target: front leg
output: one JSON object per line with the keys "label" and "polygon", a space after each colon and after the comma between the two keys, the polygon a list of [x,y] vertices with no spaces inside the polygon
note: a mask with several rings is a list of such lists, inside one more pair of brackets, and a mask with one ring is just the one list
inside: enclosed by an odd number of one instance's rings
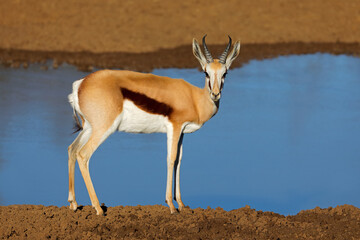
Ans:
{"label": "front leg", "polygon": [[166,196],[166,203],[169,205],[171,214],[177,213],[177,211],[175,207],[174,206],[172,199],[173,199],[172,192],[172,187],[174,168],[175,162],[177,158],[178,152],[178,146],[179,142],[182,132],[181,126],[175,125],[177,124],[171,124],[171,122],[167,128],[167,150],[168,148],[167,157],[167,175]]}
{"label": "front leg", "polygon": [[181,199],[180,186],[180,168],[182,157],[183,146],[182,145],[184,133],[181,133],[181,135],[178,144],[178,149],[177,158],[175,162],[174,171],[175,176],[174,179],[174,199],[178,204],[178,210],[181,211],[185,206],[183,203]]}

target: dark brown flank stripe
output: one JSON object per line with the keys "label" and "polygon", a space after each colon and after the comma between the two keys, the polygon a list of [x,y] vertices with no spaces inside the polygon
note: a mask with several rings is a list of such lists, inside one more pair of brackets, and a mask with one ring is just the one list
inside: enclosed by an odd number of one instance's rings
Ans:
{"label": "dark brown flank stripe", "polygon": [[132,91],[125,88],[120,88],[120,90],[124,98],[129,100],[133,102],[136,106],[145,111],[149,113],[162,115],[166,116],[170,116],[170,115],[173,111],[172,107],[164,103],[159,102],[141,93],[135,92]]}

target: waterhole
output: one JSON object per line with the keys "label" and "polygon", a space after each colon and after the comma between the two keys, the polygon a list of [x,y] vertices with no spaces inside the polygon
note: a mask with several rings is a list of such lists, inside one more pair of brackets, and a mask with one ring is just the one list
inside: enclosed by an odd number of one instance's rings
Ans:
{"label": "waterhole", "polygon": [[[181,169],[181,185],[183,202],[192,208],[221,207],[228,211],[248,205],[258,210],[273,211],[283,214],[294,214],[303,209],[351,204],[360,208],[360,59],[342,55],[315,54],[283,57],[260,61],[252,61],[240,68],[229,70],[222,95],[219,112],[197,132],[185,135],[183,159]],[[63,65],[57,69],[42,70],[39,65],[34,64],[27,69],[15,69],[0,67],[0,205],[18,204],[67,205],[68,184],[67,147],[76,138],[72,133],[72,111],[66,97],[71,91],[72,82],[89,74],[68,65]],[[115,133],[105,141],[90,160],[90,171],[99,200],[109,206],[163,204],[165,199],[166,175],[166,134],[137,134]],[[204,74],[195,69],[157,69],[154,74],[184,79],[199,87],[204,87]],[[76,196],[79,205],[89,205],[90,201],[82,178],[77,166],[75,182]]]}

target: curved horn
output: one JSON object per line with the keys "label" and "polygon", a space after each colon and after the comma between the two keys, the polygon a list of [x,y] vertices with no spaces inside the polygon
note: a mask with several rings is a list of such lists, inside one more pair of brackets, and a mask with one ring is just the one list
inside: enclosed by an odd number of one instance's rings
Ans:
{"label": "curved horn", "polygon": [[202,40],[204,49],[205,56],[207,61],[207,63],[209,63],[213,62],[213,59],[210,52],[207,47],[206,42],[205,44],[205,39],[207,35],[208,34],[205,34]]}
{"label": "curved horn", "polygon": [[230,36],[228,36],[229,38],[229,42],[226,48],[220,57],[219,60],[220,63],[225,64],[228,53],[232,43],[232,40]]}

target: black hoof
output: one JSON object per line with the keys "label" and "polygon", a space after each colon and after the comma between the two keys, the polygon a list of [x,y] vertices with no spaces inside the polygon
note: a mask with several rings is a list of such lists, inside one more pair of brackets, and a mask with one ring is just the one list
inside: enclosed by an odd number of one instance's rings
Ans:
{"label": "black hoof", "polygon": [[102,211],[103,209],[103,214],[101,215],[106,216],[107,211],[108,207],[104,205],[106,204],[102,203],[101,205]]}

